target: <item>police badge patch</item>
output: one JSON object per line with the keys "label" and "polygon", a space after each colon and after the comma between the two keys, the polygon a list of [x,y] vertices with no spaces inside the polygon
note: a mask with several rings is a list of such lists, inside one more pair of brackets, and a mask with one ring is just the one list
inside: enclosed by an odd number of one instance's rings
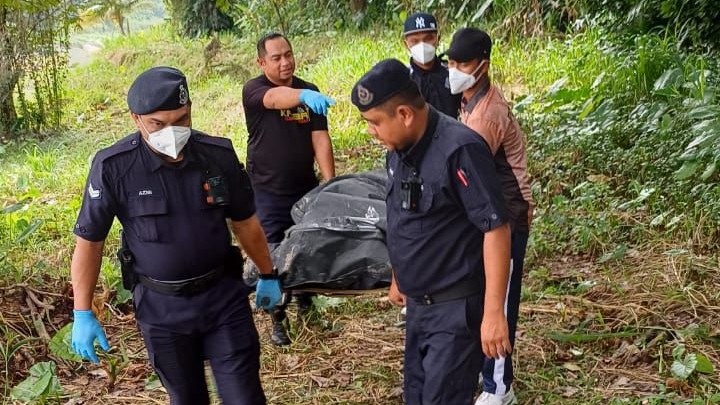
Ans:
{"label": "police badge patch", "polygon": [[183,84],[182,83],[179,87],[179,104],[183,105],[187,104],[188,98],[188,93]]}
{"label": "police badge patch", "polygon": [[370,104],[373,100],[374,96],[374,94],[368,90],[368,89],[361,85],[358,85],[357,88],[358,101],[363,105],[366,106]]}

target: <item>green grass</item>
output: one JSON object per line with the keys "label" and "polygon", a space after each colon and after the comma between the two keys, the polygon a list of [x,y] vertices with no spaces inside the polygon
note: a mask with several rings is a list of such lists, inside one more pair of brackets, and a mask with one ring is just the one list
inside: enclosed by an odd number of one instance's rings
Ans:
{"label": "green grass", "polygon": [[[529,161],[538,208],[528,254],[518,350],[518,393],[523,403],[558,404],[715,404],[720,387],[717,375],[694,374],[685,381],[672,376],[673,349],[683,342],[691,353],[706,355],[720,370],[717,311],[720,306],[718,263],[711,230],[717,228],[717,176],[704,183],[680,182],[671,178],[688,139],[688,109],[701,98],[690,81],[661,95],[653,91],[654,82],[671,66],[680,66],[686,77],[701,67],[718,74],[717,65],[702,55],[689,55],[680,63],[672,39],[651,35],[628,42],[591,29],[568,37],[497,40],[493,55],[492,75],[515,105],[529,141]],[[1,287],[22,283],[61,291],[67,284],[73,241],[72,232],[92,154],[135,130],[126,107],[126,89],[141,71],[158,64],[177,66],[187,74],[193,106],[193,127],[231,139],[243,161],[247,136],[241,104],[242,83],[260,73],[255,63],[254,38],[220,37],[222,48],[207,70],[201,57],[207,39],[181,40],[162,25],[131,36],[108,38],[93,63],[72,69],[68,78],[65,129],[44,139],[5,145],[0,151],[0,263]],[[274,349],[264,340],[262,358],[265,384],[274,403],[366,403],[401,403],[394,390],[401,384],[402,343],[396,310],[376,297],[349,300],[324,309],[306,324],[295,325],[291,333],[297,342],[289,349]],[[337,101],[328,119],[341,173],[381,166],[383,149],[373,143],[349,98],[350,87],[376,61],[390,56],[408,60],[397,33],[378,29],[366,32],[345,32],[293,39],[300,77],[313,82]],[[145,358],[134,325],[113,318],[111,341],[121,339],[121,372]],[[7,336],[8,346],[31,346],[20,336],[33,336],[31,327],[0,317],[0,331]],[[117,245],[116,227],[108,240],[101,281],[110,288],[118,281],[112,252]],[[670,123],[666,129],[640,111],[661,104],[667,105]],[[266,317],[256,317],[265,340],[270,325]],[[668,218],[652,226],[650,220],[664,212]],[[716,91],[718,81],[711,76],[705,87]],[[604,100],[614,101],[603,117],[601,105]],[[67,306],[68,300],[57,298],[58,309]],[[564,85],[551,87],[565,77]],[[70,376],[78,370],[65,368]]]}

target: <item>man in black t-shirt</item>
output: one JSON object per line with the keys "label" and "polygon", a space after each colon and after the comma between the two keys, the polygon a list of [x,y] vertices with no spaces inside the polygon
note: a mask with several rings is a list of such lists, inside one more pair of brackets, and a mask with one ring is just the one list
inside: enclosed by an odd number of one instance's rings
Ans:
{"label": "man in black t-shirt", "polygon": [[[257,213],[269,243],[280,243],[284,237],[284,233],[293,223],[290,213],[293,204],[318,184],[313,162],[317,162],[322,178],[327,181],[335,175],[334,157],[326,117],[328,110],[335,103],[332,99],[320,93],[315,85],[294,76],[295,62],[292,48],[288,39],[280,33],[270,33],[261,38],[257,44],[258,57],[257,62],[263,74],[247,82],[243,89],[243,104],[248,132],[247,168],[255,194]],[[286,345],[290,343],[285,324],[287,303],[276,307],[271,313],[273,321],[272,342],[277,345]],[[299,312],[309,309],[311,304],[311,295],[297,294]]]}

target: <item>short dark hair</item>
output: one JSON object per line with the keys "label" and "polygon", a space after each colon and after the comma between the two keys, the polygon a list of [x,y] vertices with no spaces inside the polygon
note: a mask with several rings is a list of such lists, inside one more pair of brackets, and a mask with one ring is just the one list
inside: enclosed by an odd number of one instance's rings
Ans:
{"label": "short dark hair", "polygon": [[284,34],[276,32],[270,32],[265,35],[258,40],[257,45],[257,53],[258,57],[265,57],[267,53],[266,46],[265,46],[267,41],[279,38],[283,38],[287,42],[292,50],[292,46],[288,38]]}
{"label": "short dark hair", "polygon": [[394,116],[398,106],[405,105],[417,110],[421,109],[425,106],[426,102],[419,89],[416,85],[412,85],[405,88],[377,107],[391,117]]}

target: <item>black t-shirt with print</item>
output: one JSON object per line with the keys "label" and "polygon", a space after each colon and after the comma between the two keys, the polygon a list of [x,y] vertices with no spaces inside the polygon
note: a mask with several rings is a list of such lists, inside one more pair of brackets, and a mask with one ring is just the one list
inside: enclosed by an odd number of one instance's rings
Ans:
{"label": "black t-shirt with print", "polygon": [[[326,117],[313,113],[304,103],[292,109],[277,110],[264,108],[263,99],[267,91],[276,87],[264,74],[248,81],[243,88],[243,105],[248,132],[247,169],[254,188],[281,195],[302,194],[316,186],[318,182],[314,169],[314,151],[312,143],[312,131],[328,130]],[[292,88],[318,90],[314,84],[293,77]]]}

